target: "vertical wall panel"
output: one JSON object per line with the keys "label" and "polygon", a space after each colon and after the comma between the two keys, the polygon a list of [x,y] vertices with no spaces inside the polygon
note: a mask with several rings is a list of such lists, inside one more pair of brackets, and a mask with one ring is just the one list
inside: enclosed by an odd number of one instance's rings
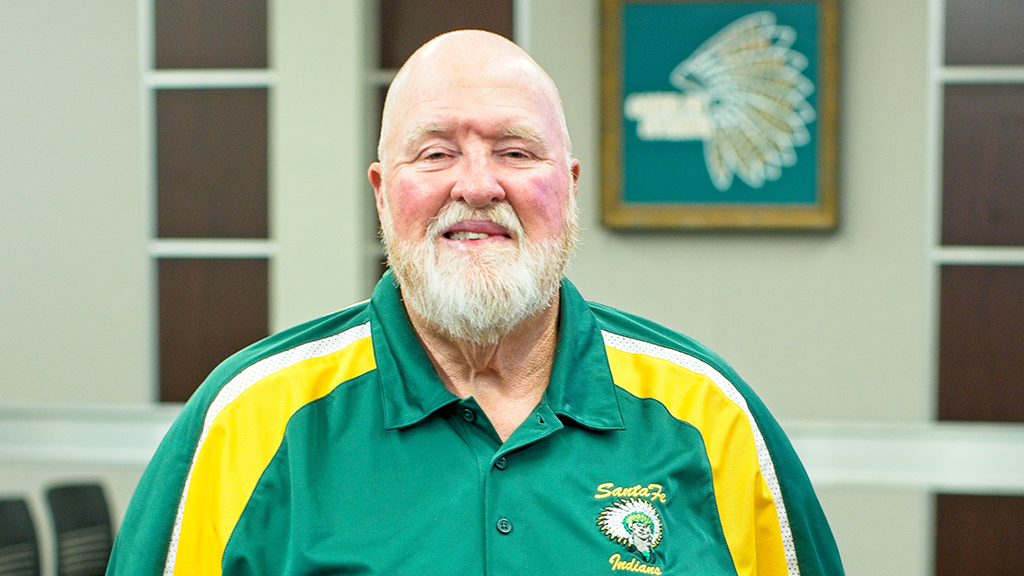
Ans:
{"label": "vertical wall panel", "polygon": [[266,238],[268,234],[268,204],[267,89],[176,89],[159,91],[157,95],[157,157],[158,235],[163,238]]}
{"label": "vertical wall panel", "polygon": [[942,242],[946,245],[1009,245],[1024,246],[1024,85],[948,85],[945,89],[942,226]]}
{"label": "vertical wall panel", "polygon": [[1024,65],[1024,3],[1019,0],[946,0],[946,12],[945,59],[947,65]]}
{"label": "vertical wall panel", "polygon": [[161,401],[184,402],[216,366],[233,353],[268,335],[268,267],[266,259],[162,259],[159,264],[160,365]]}
{"label": "vertical wall panel", "polygon": [[[938,414],[939,420],[1006,422],[1024,422],[1024,266],[995,266],[980,260],[973,265],[942,265],[940,276],[940,320]],[[947,246],[1024,246],[1024,85],[980,84],[946,84],[944,88],[941,245]],[[1024,497],[940,494],[936,498],[935,573],[939,576],[1006,576],[1024,574]],[[961,66],[959,73],[969,75],[979,66],[1024,65],[1024,3],[1019,0],[945,0],[945,66]]]}
{"label": "vertical wall panel", "polygon": [[1024,267],[976,266],[944,266],[941,274],[939,376],[939,415],[940,420],[1024,422]]}
{"label": "vertical wall panel", "polygon": [[1024,497],[939,494],[936,503],[936,576],[1019,576],[1024,573],[1024,541],[1021,537],[1024,532]]}
{"label": "vertical wall panel", "polygon": [[381,32],[381,68],[397,68],[423,43],[444,32],[460,29],[477,29],[488,30],[512,39],[513,0],[380,0]]}
{"label": "vertical wall panel", "polygon": [[156,69],[248,68],[267,68],[267,0],[156,0],[154,4],[156,47]]}

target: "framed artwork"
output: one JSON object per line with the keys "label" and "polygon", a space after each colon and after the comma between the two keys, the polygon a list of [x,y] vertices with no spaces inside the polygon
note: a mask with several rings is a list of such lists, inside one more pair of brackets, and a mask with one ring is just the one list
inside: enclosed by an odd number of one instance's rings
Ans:
{"label": "framed artwork", "polygon": [[602,0],[602,220],[609,227],[627,229],[697,229],[832,230],[837,225],[838,0],[740,2],[731,0]]}

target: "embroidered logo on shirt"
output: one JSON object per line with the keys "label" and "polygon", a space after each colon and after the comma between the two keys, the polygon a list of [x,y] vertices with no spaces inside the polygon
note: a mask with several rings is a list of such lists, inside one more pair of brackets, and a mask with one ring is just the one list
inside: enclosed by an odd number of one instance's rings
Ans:
{"label": "embroidered logo on shirt", "polygon": [[615,501],[602,509],[597,518],[597,526],[610,540],[627,548],[632,557],[616,553],[609,558],[612,572],[620,570],[648,574],[662,574],[661,568],[655,565],[657,558],[655,549],[661,541],[663,532],[663,523],[655,504],[667,502],[667,495],[661,484],[651,483],[646,485],[618,486],[613,483],[601,483],[593,495],[596,500],[615,499]]}
{"label": "embroidered logo on shirt", "polygon": [[651,502],[658,501],[665,504],[667,497],[663,490],[662,485],[653,483],[643,486],[639,484],[631,487],[622,487],[616,486],[612,483],[604,483],[599,485],[594,496],[595,499],[602,499],[610,497],[631,498],[645,499]]}
{"label": "embroidered logo on shirt", "polygon": [[638,553],[645,562],[653,562],[654,549],[660,542],[662,535],[662,524],[660,516],[654,507],[644,500],[632,499],[618,501],[614,504],[603,509],[598,518],[597,522],[603,533],[613,540],[627,547],[629,551]]}
{"label": "embroidered logo on shirt", "polygon": [[613,554],[609,559],[612,571],[622,570],[631,572],[661,575],[661,568],[652,564],[656,562],[655,550],[662,538],[662,520],[652,502],[665,502],[667,498],[660,484],[650,484],[645,487],[638,485],[626,488],[615,486],[609,482],[599,486],[593,498],[603,499],[615,496],[621,497],[612,504],[602,509],[597,519],[598,528],[611,540],[626,547],[635,556],[624,560],[619,553]]}

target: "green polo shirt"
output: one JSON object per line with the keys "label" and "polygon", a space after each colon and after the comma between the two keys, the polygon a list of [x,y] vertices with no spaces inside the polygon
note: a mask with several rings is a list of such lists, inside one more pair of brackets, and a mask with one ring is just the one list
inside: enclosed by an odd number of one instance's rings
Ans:
{"label": "green polo shirt", "polygon": [[389,273],[368,301],[273,336],[238,353],[216,369],[186,405],[143,475],[120,530],[108,574],[141,575],[487,574],[492,575],[561,574],[842,575],[834,541],[802,466],[776,422],[746,385],[722,360],[692,340],[645,320],[582,299],[571,283],[563,280],[557,350],[545,398],[503,444],[474,399],[453,396],[440,381],[411,326]]}

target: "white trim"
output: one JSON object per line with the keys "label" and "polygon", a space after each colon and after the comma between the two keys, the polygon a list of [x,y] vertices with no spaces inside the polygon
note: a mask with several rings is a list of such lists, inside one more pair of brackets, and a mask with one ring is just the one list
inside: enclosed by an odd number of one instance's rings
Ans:
{"label": "white trim", "polygon": [[904,488],[932,492],[1024,495],[1024,424],[961,423],[877,424],[794,423],[783,426],[816,487],[830,486],[839,487],[874,486]]}
{"label": "white trim", "polygon": [[[141,139],[140,145],[143,180],[141,187],[147,241],[156,237],[158,217],[157,201],[156,138],[156,93],[142,81],[139,85],[141,107],[140,111]],[[149,373],[148,389],[153,400],[159,398],[160,369],[159,362],[159,292],[157,263],[152,257],[148,258],[146,306],[147,327],[146,331]],[[139,52],[139,79],[144,79],[150,72],[155,59],[155,21],[153,0],[138,0]]]}
{"label": "white trim", "polygon": [[689,371],[703,375],[713,382],[726,397],[740,408],[747,418],[752,433],[759,462],[760,470],[774,501],[778,517],[780,532],[790,576],[799,576],[800,571],[786,506],[772,458],[761,432],[743,396],[728,379],[712,366],[697,358],[684,353],[602,330],[605,345],[627,353],[642,354],[670,362]]}
{"label": "white trim", "polygon": [[147,248],[148,254],[153,258],[272,258],[277,252],[277,244],[271,240],[255,239],[161,239],[149,241]]}
{"label": "white trim", "polygon": [[268,88],[274,86],[277,80],[276,73],[265,69],[227,69],[195,70],[150,70],[144,76],[144,84],[148,87],[154,89],[197,89],[220,88]]}
{"label": "white trim", "polygon": [[532,37],[532,0],[513,0],[513,41],[526,52],[530,52]]}
{"label": "white trim", "polygon": [[60,463],[112,464],[117,465],[145,465],[151,458],[156,448],[180,410],[180,405],[166,404],[132,407],[94,406],[61,407],[25,406],[0,408],[0,462]]}
{"label": "white trim", "polygon": [[992,266],[1002,265],[1007,266],[1019,266],[1024,265],[1024,247],[972,246],[938,246],[932,250],[931,259],[937,264],[985,265]]}
{"label": "white trim", "polygon": [[967,83],[974,84],[1024,84],[1024,67],[1016,66],[946,66],[940,69],[939,81],[949,84],[963,84]]}
{"label": "white trim", "polygon": [[926,353],[928,370],[926,397],[929,415],[937,413],[938,397],[937,389],[938,371],[940,289],[940,265],[928,257],[941,243],[942,199],[941,195],[943,154],[942,144],[944,87],[938,79],[941,72],[943,58],[944,0],[930,0],[928,4],[927,59],[925,168],[925,224],[924,265],[926,316],[925,327],[928,346]]}

